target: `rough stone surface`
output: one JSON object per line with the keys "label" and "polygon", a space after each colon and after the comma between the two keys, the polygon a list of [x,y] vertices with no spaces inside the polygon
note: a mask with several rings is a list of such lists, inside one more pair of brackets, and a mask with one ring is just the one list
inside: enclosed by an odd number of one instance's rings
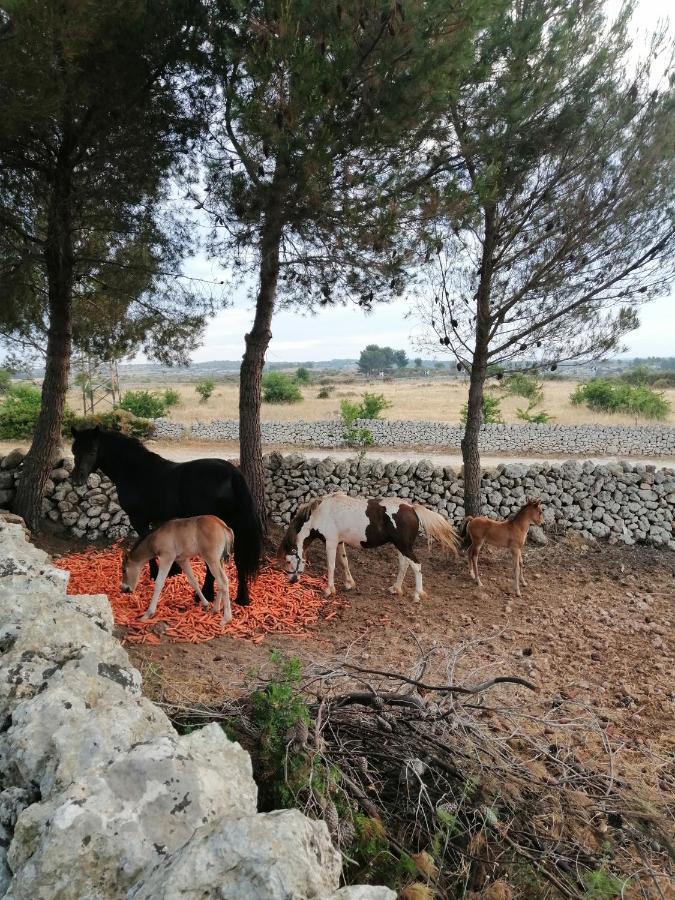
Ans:
{"label": "rough stone surface", "polygon": [[112,633],[112,616],[106,596],[66,597],[67,575],[51,566],[47,555],[27,542],[23,526],[0,519],[0,869],[0,894],[11,900],[115,900],[128,896],[140,897],[307,898],[345,900],[388,900],[391,892],[370,888],[349,895],[339,891],[340,860],[324,823],[307,820],[298,810],[257,816],[257,791],[248,754],[215,723],[180,737],[162,711],[141,695],[141,677]]}
{"label": "rough stone surface", "polygon": [[[645,542],[657,547],[672,548],[675,511],[675,469],[622,462],[617,464],[572,460],[561,464],[542,462],[529,464],[514,463],[483,471],[482,484],[483,513],[493,517],[507,517],[516,512],[529,496],[542,497],[546,527],[560,532],[574,529],[587,537],[627,543]],[[448,467],[436,467],[431,460],[390,462],[385,464],[379,459],[347,460],[308,458],[301,455],[272,453],[264,458],[267,504],[273,521],[286,525],[300,503],[339,489],[353,496],[397,496],[435,508],[458,526],[464,517],[462,473]],[[45,514],[75,536],[94,540],[104,534],[112,540],[127,537],[131,532],[128,519],[119,506],[114,486],[102,474],[92,473],[86,486],[74,488],[69,479],[52,481],[44,501]],[[546,539],[543,530],[530,529],[530,541],[542,543]],[[70,473],[73,461],[66,459],[56,461],[57,469]]]}
{"label": "rough stone surface", "polygon": [[340,854],[332,847],[325,822],[311,822],[296,810],[284,810],[267,814],[240,818],[199,829],[185,847],[161,860],[139,887],[128,894],[128,900],[197,900],[205,896],[227,900],[326,900],[333,894],[340,872]]}

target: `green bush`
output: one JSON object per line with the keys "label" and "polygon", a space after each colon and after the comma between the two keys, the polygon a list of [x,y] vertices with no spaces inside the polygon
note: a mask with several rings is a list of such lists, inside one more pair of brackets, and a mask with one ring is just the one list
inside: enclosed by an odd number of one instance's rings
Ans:
{"label": "green bush", "polygon": [[381,394],[377,395],[366,392],[359,403],[354,403],[343,399],[340,405],[340,413],[344,428],[343,433],[343,438],[348,446],[358,450],[363,457],[367,448],[375,443],[371,430],[366,427],[357,427],[355,423],[357,419],[375,419],[379,417],[380,413],[391,405]]}
{"label": "green bush", "polygon": [[121,408],[117,408],[111,411],[85,416],[78,416],[71,414],[64,423],[63,430],[64,435],[68,434],[71,426],[79,429],[96,427],[111,430],[142,439],[150,438],[154,433],[154,424],[151,420],[140,418]]}
{"label": "green bush", "polygon": [[172,389],[165,389],[163,396],[164,404],[167,409],[180,405],[181,399],[180,394],[176,390]]}
{"label": "green bush", "polygon": [[311,379],[310,373],[308,369],[304,367],[299,367],[296,372],[295,379],[298,384],[306,385],[310,383]]}
{"label": "green bush", "polygon": [[[505,424],[502,417],[499,398],[487,393],[483,395],[482,406],[482,424]],[[460,411],[460,420],[462,424],[466,424],[468,413],[468,404],[464,404]]]}
{"label": "green bush", "polygon": [[672,407],[662,394],[644,385],[634,385],[624,381],[613,381],[608,379],[596,378],[578,386],[569,398],[573,405],[586,405],[590,410],[611,413],[624,413],[650,420],[664,420]]}
{"label": "green bush", "polygon": [[535,376],[522,372],[516,372],[504,378],[503,388],[506,393],[512,396],[519,396],[529,400],[530,407],[540,403],[543,399],[543,386],[538,381]]}
{"label": "green bush", "polygon": [[289,404],[299,402],[303,399],[297,383],[291,376],[280,372],[273,371],[266,374],[262,377],[263,399],[264,402],[275,404]]}
{"label": "green bush", "polygon": [[5,369],[0,369],[0,395],[6,394],[9,390],[12,384],[11,379],[11,373]]}
{"label": "green bush", "polygon": [[201,403],[206,403],[212,394],[215,388],[215,383],[214,379],[209,377],[201,380],[196,383],[195,388],[196,392],[199,394]]}
{"label": "green bush", "polygon": [[334,390],[333,386],[327,387],[329,386],[323,386],[319,391],[317,395],[317,399],[329,399]]}
{"label": "green bush", "polygon": [[532,406],[528,406],[528,409],[517,408],[517,416],[519,419],[529,423],[538,424],[547,424],[554,418],[545,411],[541,410],[534,412]]}
{"label": "green bush", "polygon": [[140,390],[136,391],[126,391],[119,405],[120,408],[129,412],[136,417],[149,419],[161,417],[166,413],[167,407],[163,397],[145,390]]}
{"label": "green bush", "polygon": [[18,384],[10,387],[7,391],[0,406],[0,438],[11,439],[17,438],[21,439],[31,437],[39,414],[41,402],[41,391],[35,386],[28,384]]}

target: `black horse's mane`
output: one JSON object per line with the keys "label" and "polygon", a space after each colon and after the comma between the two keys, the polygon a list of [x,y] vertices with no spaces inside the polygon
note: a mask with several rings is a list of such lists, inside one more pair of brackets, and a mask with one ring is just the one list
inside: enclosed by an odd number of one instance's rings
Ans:
{"label": "black horse's mane", "polygon": [[135,452],[139,454],[150,454],[151,452],[143,443],[139,438],[116,431],[105,429],[101,429],[100,433],[100,437],[105,437],[106,440],[114,445],[123,446],[125,450]]}

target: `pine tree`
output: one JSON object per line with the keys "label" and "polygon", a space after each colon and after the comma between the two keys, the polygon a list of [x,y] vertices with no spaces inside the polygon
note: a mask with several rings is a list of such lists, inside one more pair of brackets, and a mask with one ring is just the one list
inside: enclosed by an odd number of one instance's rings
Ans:
{"label": "pine tree", "polygon": [[233,257],[241,280],[256,275],[255,314],[241,368],[239,417],[242,467],[261,509],[264,499],[260,422],[260,380],[276,305],[316,310],[331,303],[353,301],[367,311],[376,302],[400,294],[415,244],[412,229],[404,229],[434,197],[453,160],[434,150],[446,131],[438,112],[445,108],[458,72],[469,63],[472,38],[485,0],[470,0],[458,8],[444,0],[381,3],[377,0],[346,0],[339,2],[257,0],[245,5],[217,4],[212,23],[214,94],[222,103],[211,119],[204,208],[212,213],[216,227],[214,249],[227,258]]}
{"label": "pine tree", "polygon": [[7,35],[0,54],[0,273],[0,334],[44,353],[45,365],[41,410],[16,499],[16,508],[33,529],[38,525],[42,493],[60,437],[73,339],[81,345],[107,339],[104,330],[121,316],[135,335],[160,318],[163,335],[148,333],[147,348],[166,360],[167,337],[186,353],[203,324],[205,307],[175,279],[188,235],[166,213],[166,175],[179,165],[199,129],[186,113],[182,98],[192,82],[188,65],[196,51],[201,8],[197,0],[176,0],[160,5],[118,0],[102,3],[91,0],[13,0],[5,5]]}
{"label": "pine tree", "polygon": [[449,351],[470,377],[468,413],[462,447],[465,470],[465,505],[468,515],[480,512],[480,464],[478,443],[485,380],[502,365],[555,370],[563,360],[597,358],[620,347],[623,336],[638,325],[636,307],[665,291],[673,273],[673,95],[672,82],[654,85],[653,61],[667,48],[664,35],[655,35],[646,62],[630,65],[628,29],[634,4],[628,2],[613,24],[605,21],[603,0],[543,0],[537,3],[511,2],[481,35],[476,47],[476,61],[448,107],[454,136],[449,151],[462,155],[461,203],[455,197],[447,220],[439,214],[427,235],[431,296],[420,303],[420,314],[435,347]]}

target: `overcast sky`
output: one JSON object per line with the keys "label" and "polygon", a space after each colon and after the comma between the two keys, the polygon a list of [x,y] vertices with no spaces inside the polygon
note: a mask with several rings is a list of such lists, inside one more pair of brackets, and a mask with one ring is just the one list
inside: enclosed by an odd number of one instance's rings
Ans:
{"label": "overcast sky", "polygon": [[[293,360],[322,360],[345,357],[355,357],[369,342],[405,349],[410,357],[418,355],[414,342],[414,323],[404,317],[410,305],[403,301],[374,307],[374,311],[368,315],[353,307],[323,309],[317,316],[282,311],[275,315],[272,328],[273,336],[267,355],[268,361]],[[671,294],[643,307],[640,312],[640,328],[627,337],[628,356],[670,356],[675,354],[675,285]],[[244,349],[243,336],[250,326],[253,313],[243,297],[234,301],[234,306],[223,311],[209,323],[203,346],[192,356],[195,361],[240,358]],[[658,21],[669,16],[669,0],[641,0],[635,19],[638,27],[637,45],[641,45],[645,32],[654,28]],[[199,258],[192,261],[186,269],[193,276],[216,279],[227,277],[206,258]],[[621,0],[607,0],[610,14],[617,10]]]}

